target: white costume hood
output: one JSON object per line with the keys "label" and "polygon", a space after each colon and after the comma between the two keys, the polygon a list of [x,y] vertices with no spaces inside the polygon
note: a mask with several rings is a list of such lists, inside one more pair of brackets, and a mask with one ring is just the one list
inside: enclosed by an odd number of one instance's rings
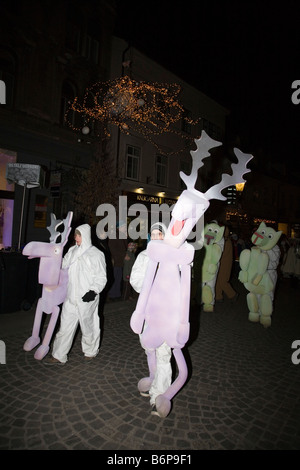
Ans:
{"label": "white costume hood", "polygon": [[91,228],[88,224],[84,224],[79,226],[75,229],[78,230],[80,233],[82,238],[82,242],[80,246],[80,251],[82,252],[89,248],[92,244],[91,239]]}

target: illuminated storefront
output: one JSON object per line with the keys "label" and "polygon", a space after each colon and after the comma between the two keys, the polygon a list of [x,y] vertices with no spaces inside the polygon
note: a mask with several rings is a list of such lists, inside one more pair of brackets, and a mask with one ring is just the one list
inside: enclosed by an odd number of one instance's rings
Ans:
{"label": "illuminated storefront", "polygon": [[12,233],[13,223],[14,201],[14,184],[8,184],[5,176],[6,174],[6,167],[8,163],[15,163],[17,158],[17,153],[4,149],[0,149],[0,249],[8,248],[12,246]]}

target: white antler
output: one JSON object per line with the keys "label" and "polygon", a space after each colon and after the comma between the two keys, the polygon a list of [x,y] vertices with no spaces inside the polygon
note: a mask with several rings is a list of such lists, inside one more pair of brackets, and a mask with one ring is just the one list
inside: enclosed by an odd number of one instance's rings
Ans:
{"label": "white antler", "polygon": [[[67,216],[65,219],[61,220],[57,220],[55,214],[51,213],[51,224],[47,228],[50,233],[50,243],[55,243],[59,236],[61,236],[61,240],[60,243],[64,246],[66,243],[71,229],[70,227],[72,219],[73,213],[74,212],[68,212]],[[62,233],[57,230],[58,228],[61,224],[64,224],[64,230]]]}
{"label": "white antler", "polygon": [[68,239],[68,236],[70,232],[71,228],[71,223],[73,215],[73,212],[69,211],[71,212],[68,212],[67,216],[64,220],[63,218],[64,227],[64,230],[62,234],[61,235],[61,244],[64,246],[66,243]]}
{"label": "white antler", "polygon": [[53,213],[50,214],[51,218],[51,224],[47,228],[50,233],[50,239],[49,237],[50,243],[55,243],[59,235],[61,235],[61,233],[56,229],[61,225],[62,221],[63,220],[57,220],[55,214]]}
{"label": "white antler", "polygon": [[202,131],[200,139],[194,139],[197,146],[197,150],[193,151],[189,151],[192,157],[192,170],[190,175],[186,175],[186,174],[180,171],[180,176],[186,185],[189,190],[194,189],[197,179],[198,175],[198,171],[203,165],[202,160],[210,155],[209,150],[215,147],[222,145],[222,143],[217,141],[210,138],[206,132],[203,129]]}
{"label": "white antler", "polygon": [[245,154],[238,149],[234,147],[234,152],[238,159],[238,163],[233,163],[231,166],[233,173],[232,175],[224,174],[222,175],[222,179],[220,183],[211,187],[204,195],[208,200],[212,199],[227,200],[221,193],[222,190],[227,187],[232,186],[238,183],[244,182],[243,175],[251,171],[251,170],[247,168],[247,164],[254,156],[250,154]]}

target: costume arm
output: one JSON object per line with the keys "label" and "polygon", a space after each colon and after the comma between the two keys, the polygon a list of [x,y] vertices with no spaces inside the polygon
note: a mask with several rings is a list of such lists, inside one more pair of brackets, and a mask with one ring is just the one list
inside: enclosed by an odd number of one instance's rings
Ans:
{"label": "costume arm", "polygon": [[130,325],[132,329],[135,333],[139,334],[141,333],[145,317],[145,310],[147,303],[152,284],[154,279],[158,263],[152,260],[149,260],[148,266],[143,284],[142,289],[137,302],[136,309],[131,316]]}
{"label": "costume arm", "polygon": [[181,294],[180,317],[180,321],[178,330],[177,335],[177,340],[180,345],[185,345],[189,337],[190,328],[189,317],[190,290],[191,276],[191,265],[181,265]]}
{"label": "costume arm", "polygon": [[129,281],[134,290],[139,293],[141,292],[148,265],[149,260],[148,256],[144,253],[142,251],[137,257],[132,267],[132,268]]}
{"label": "costume arm", "polygon": [[69,265],[70,260],[72,253],[74,249],[74,247],[71,247],[68,251],[63,258],[62,263],[62,268],[64,269],[68,267]]}
{"label": "costume arm", "polygon": [[248,282],[248,270],[250,259],[250,257],[251,253],[249,249],[246,249],[241,252],[239,262],[241,269],[241,270],[239,273],[238,278],[240,281],[240,282],[244,283]]}
{"label": "costume arm", "polygon": [[212,252],[211,257],[211,262],[208,267],[208,270],[209,274],[214,274],[216,273],[218,268],[218,264],[220,260],[222,254],[222,250],[220,246],[217,244],[213,244],[211,247]]}
{"label": "costume arm", "polygon": [[96,249],[97,251],[93,250],[92,254],[89,254],[89,258],[91,263],[92,277],[92,283],[89,290],[92,290],[98,294],[103,290],[105,286],[107,281],[106,270],[106,264],[104,254],[100,250]]}

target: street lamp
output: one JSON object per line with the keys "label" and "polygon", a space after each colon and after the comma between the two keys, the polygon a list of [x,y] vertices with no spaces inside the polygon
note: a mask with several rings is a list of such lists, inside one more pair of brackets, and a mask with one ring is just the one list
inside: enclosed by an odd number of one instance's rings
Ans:
{"label": "street lamp", "polygon": [[245,182],[241,183],[239,183],[235,184],[236,190],[237,191],[240,193],[244,190]]}

